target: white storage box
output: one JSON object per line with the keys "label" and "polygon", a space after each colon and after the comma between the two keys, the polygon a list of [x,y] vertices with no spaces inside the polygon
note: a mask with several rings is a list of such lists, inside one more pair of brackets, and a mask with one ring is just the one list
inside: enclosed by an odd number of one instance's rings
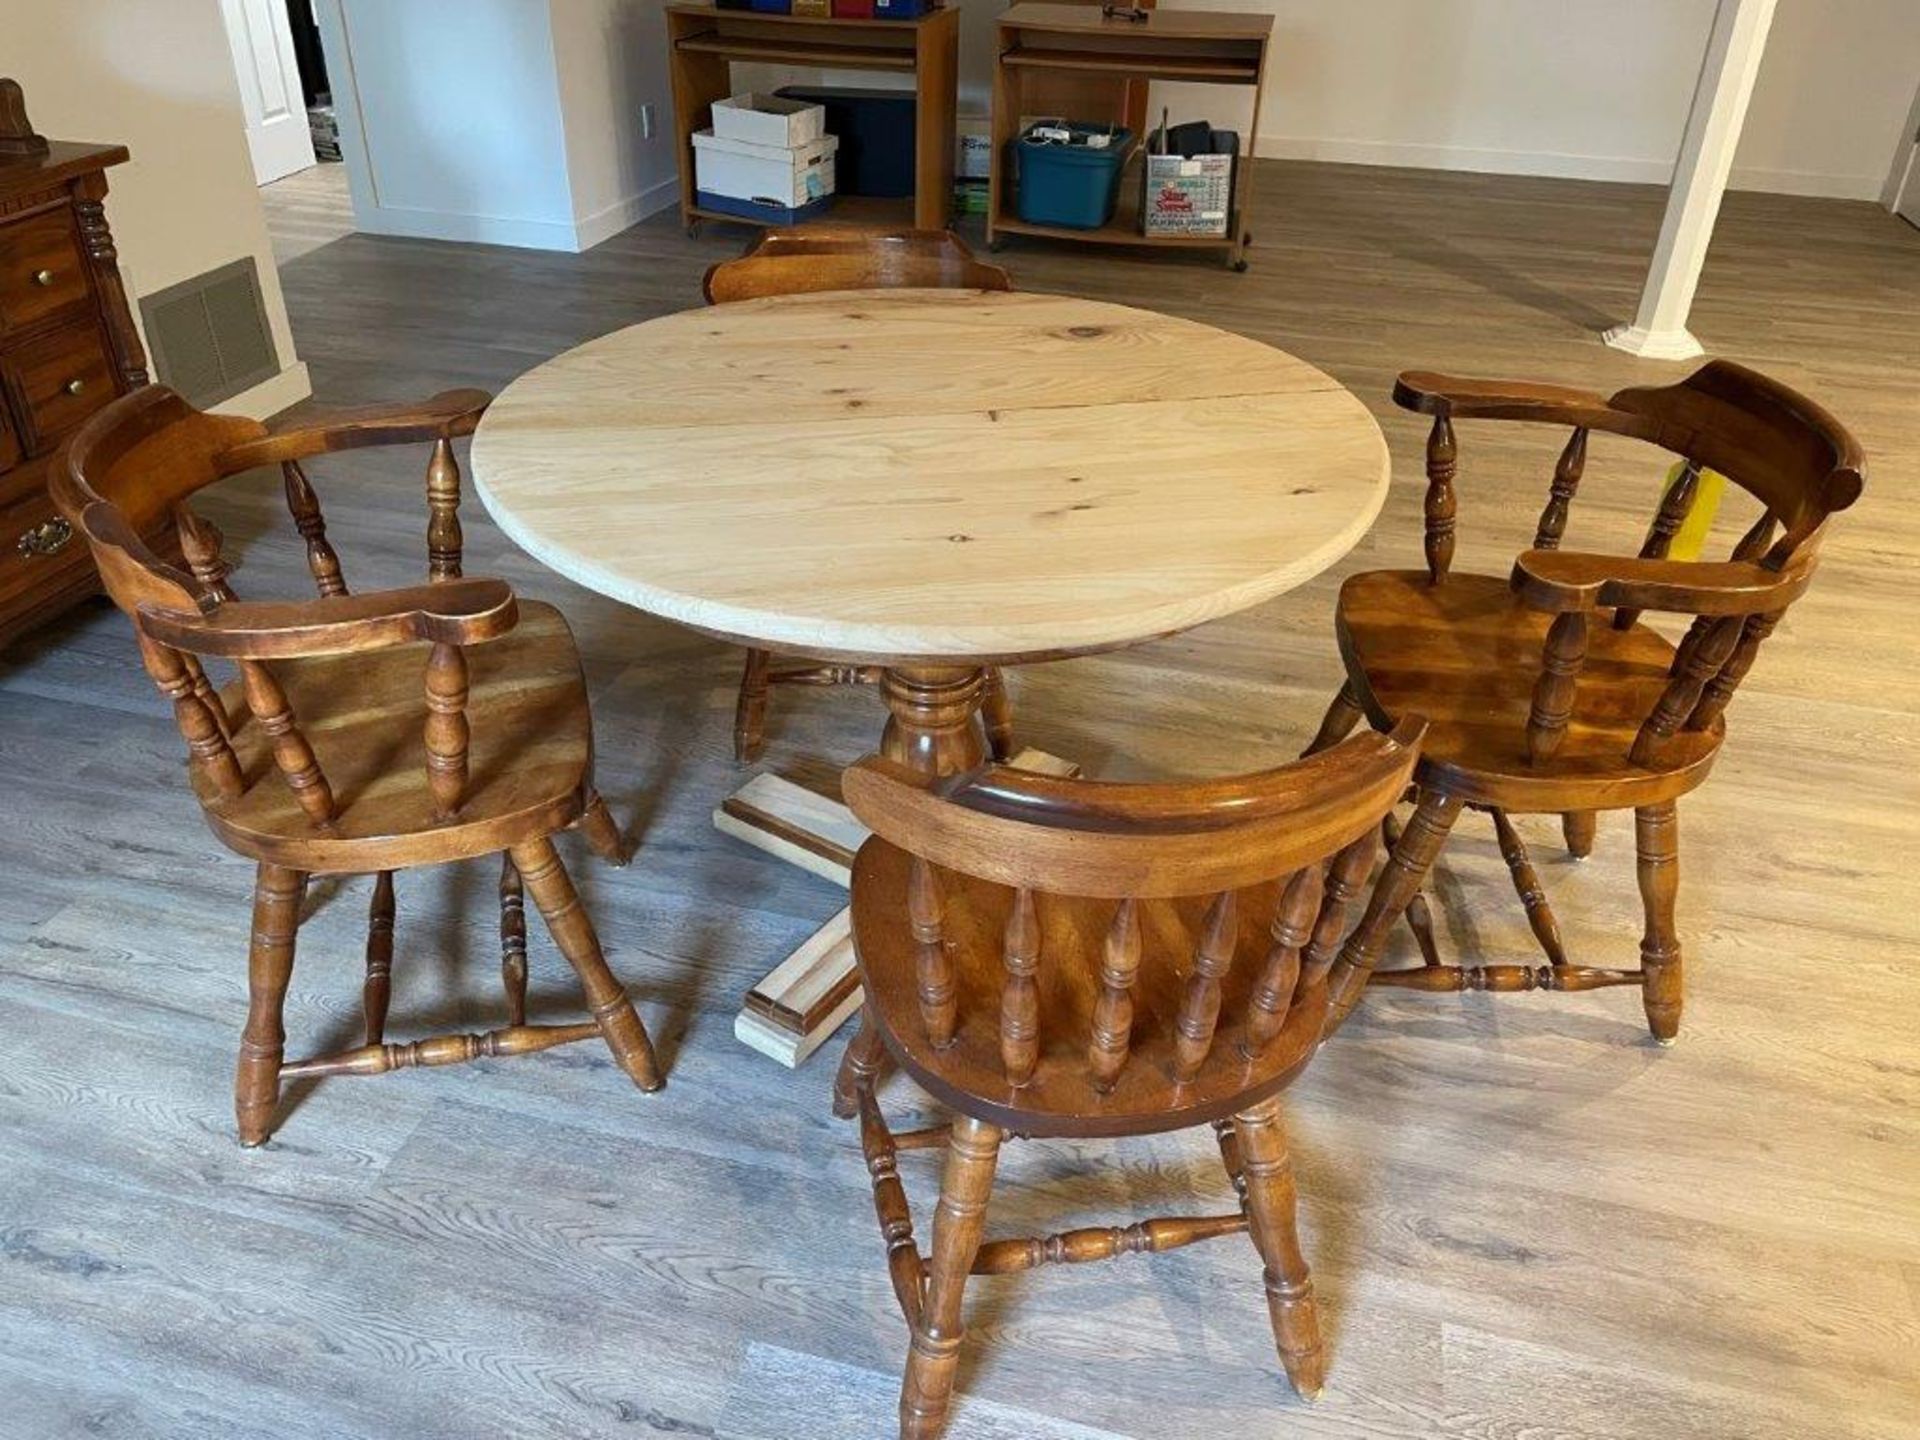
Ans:
{"label": "white storage box", "polygon": [[1147,154],[1143,158],[1143,202],[1140,210],[1143,234],[1150,236],[1172,235],[1201,237],[1224,236],[1228,233],[1235,155],[1228,153],[1191,156]]}
{"label": "white storage box", "polygon": [[992,146],[989,120],[962,116],[956,122],[958,146],[956,161],[956,179],[988,179],[991,171]]}
{"label": "white storage box", "polygon": [[755,145],[794,148],[817,141],[824,136],[825,111],[820,105],[771,95],[749,93],[714,102],[711,108],[714,136]]}
{"label": "white storage box", "polygon": [[836,136],[825,136],[795,148],[750,144],[701,131],[693,135],[697,189],[732,198],[762,202],[794,209],[833,194],[835,183],[834,157],[840,141]]}

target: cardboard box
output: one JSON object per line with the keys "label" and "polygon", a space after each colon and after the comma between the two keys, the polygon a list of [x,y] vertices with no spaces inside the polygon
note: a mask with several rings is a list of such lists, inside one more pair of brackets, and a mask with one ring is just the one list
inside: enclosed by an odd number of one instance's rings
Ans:
{"label": "cardboard box", "polygon": [[718,136],[709,130],[694,133],[696,188],[716,195],[797,208],[831,195],[835,189],[834,156],[839,144],[837,137],[826,136],[795,148],[750,144]]}
{"label": "cardboard box", "polygon": [[796,148],[819,140],[825,133],[824,111],[820,106],[764,94],[748,93],[713,102],[712,108],[712,134],[718,138],[762,146]]}

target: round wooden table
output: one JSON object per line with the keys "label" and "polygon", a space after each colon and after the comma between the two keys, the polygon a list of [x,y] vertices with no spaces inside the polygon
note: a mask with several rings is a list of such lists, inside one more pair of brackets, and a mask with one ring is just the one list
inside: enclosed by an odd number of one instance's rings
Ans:
{"label": "round wooden table", "polygon": [[977,714],[983,667],[1102,651],[1176,632],[1277,596],[1326,569],[1367,530],[1386,496],[1389,455],[1380,429],[1360,401],[1323,372],[1267,345],[1194,322],[1120,305],[1036,294],[897,290],[776,297],[672,314],[588,342],[527,372],[493,402],[473,441],[471,471],[484,504],[508,536],[557,572],[610,597],[742,645],[886,667],[887,753],[944,770],[977,764],[984,754]]}
{"label": "round wooden table", "polygon": [[[1279,595],[1326,569],[1367,531],[1387,493],[1389,454],[1379,427],[1359,400],[1325,373],[1279,350],[1206,325],[1121,305],[1038,294],[889,289],[769,298],[671,314],[588,342],[522,375],[488,409],[472,442],[475,487],[502,530],[550,568],[599,593],[742,645],[883,668],[887,755],[945,774],[982,763],[984,667],[1104,651],[1180,631]],[[791,815],[754,842],[809,864]],[[858,839],[843,832],[813,852],[837,856]]]}

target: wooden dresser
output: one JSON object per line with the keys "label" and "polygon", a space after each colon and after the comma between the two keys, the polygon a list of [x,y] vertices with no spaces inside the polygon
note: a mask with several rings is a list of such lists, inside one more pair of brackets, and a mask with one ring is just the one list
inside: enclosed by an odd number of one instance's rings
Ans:
{"label": "wooden dresser", "polygon": [[106,168],[130,158],[124,146],[48,142],[32,132],[15,82],[0,79],[0,648],[100,588],[84,544],[77,543],[45,492],[45,474],[59,443],[108,400],[148,383],[147,361],[132,317],[103,205]]}

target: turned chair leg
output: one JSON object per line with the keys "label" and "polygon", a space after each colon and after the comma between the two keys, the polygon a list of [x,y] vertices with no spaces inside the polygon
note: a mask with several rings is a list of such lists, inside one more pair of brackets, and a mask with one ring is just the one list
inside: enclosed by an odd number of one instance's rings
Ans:
{"label": "turned chair leg", "polygon": [[503,853],[499,887],[501,966],[503,986],[508,1004],[509,1024],[516,1027],[526,1024],[526,998],[528,982],[528,948],[523,887],[520,874],[511,856]]}
{"label": "turned chair leg", "polygon": [[913,1326],[900,1403],[900,1440],[934,1440],[945,1429],[963,1332],[961,1312],[965,1284],[980,1245],[1002,1135],[998,1128],[964,1115],[954,1120],[932,1232],[925,1298],[919,1321]]}
{"label": "turned chair leg", "polygon": [[1363,708],[1351,680],[1347,680],[1342,686],[1329,707],[1314,738],[1302,753],[1303,758],[1329,748],[1343,739],[1351,732],[1363,717]]}
{"label": "turned chair leg", "polygon": [[1014,738],[1012,706],[1003,671],[997,667],[990,667],[984,671],[985,680],[981,701],[982,715],[990,753],[993,760],[1004,763],[1014,754]]}
{"label": "turned chair leg", "polygon": [[263,1144],[270,1135],[279,1097],[279,1077],[284,1054],[283,1006],[291,975],[305,877],[301,872],[264,863],[258,867],[253,909],[249,964],[249,1012],[241,1042],[235,1080],[235,1111],[240,1143],[248,1148]]}
{"label": "turned chair leg", "polygon": [[391,992],[391,973],[395,926],[395,903],[392,871],[381,871],[376,877],[374,892],[370,904],[363,995],[363,1007],[366,1045],[382,1043]]}
{"label": "turned chair leg", "polygon": [[1234,1117],[1241,1172],[1236,1178],[1250,1222],[1251,1237],[1264,1262],[1264,1279],[1275,1341],[1283,1366],[1296,1392],[1307,1401],[1318,1397],[1324,1382],[1326,1363],[1310,1271],[1299,1247],[1296,1222],[1296,1187],[1278,1099],[1272,1098]]}
{"label": "turned chair leg", "polygon": [[1437,857],[1462,809],[1462,799],[1440,791],[1423,791],[1420,802],[1375,885],[1358,926],[1347,939],[1329,974],[1329,1011],[1324,1034],[1333,1034],[1359,1002],[1382,952],[1390,925],[1404,912]]}
{"label": "turned chair leg", "polygon": [[1641,950],[1644,1007],[1651,1034],[1660,1045],[1671,1045],[1678,1035],[1683,1001],[1683,958],[1675,922],[1675,909],[1679,879],[1677,805],[1672,801],[1636,808],[1637,879],[1646,917]]}
{"label": "turned chair leg", "polygon": [[886,1066],[886,1052],[870,1013],[863,1004],[858,1029],[843,1054],[833,1085],[832,1112],[839,1119],[852,1119],[858,1112],[860,1091],[877,1086]]}
{"label": "turned chair leg", "polygon": [[748,649],[737,699],[734,729],[734,750],[736,761],[745,764],[758,759],[764,748],[766,715],[768,702],[771,653],[763,649]]}
{"label": "turned chair leg", "polygon": [[[1426,967],[1438,967],[1441,963],[1436,942],[1432,912],[1423,887],[1416,887],[1404,912],[1405,921],[1414,938]],[[1381,829],[1383,851],[1390,855],[1399,842],[1402,831],[1397,819],[1390,810],[1383,818]]]}
{"label": "turned chair leg", "polygon": [[1597,811],[1569,811],[1562,815],[1563,834],[1567,850],[1574,859],[1585,859],[1591,855],[1595,843],[1597,824]]}
{"label": "turned chair leg", "polygon": [[576,823],[589,848],[601,859],[615,868],[625,867],[630,861],[630,851],[604,799],[595,793]]}
{"label": "turned chair leg", "polygon": [[627,994],[607,966],[596,932],[549,837],[514,846],[508,855],[531,894],[555,942],[580,979],[591,1013],[617,1062],[643,1091],[657,1091],[663,1084],[648,1035]]}

